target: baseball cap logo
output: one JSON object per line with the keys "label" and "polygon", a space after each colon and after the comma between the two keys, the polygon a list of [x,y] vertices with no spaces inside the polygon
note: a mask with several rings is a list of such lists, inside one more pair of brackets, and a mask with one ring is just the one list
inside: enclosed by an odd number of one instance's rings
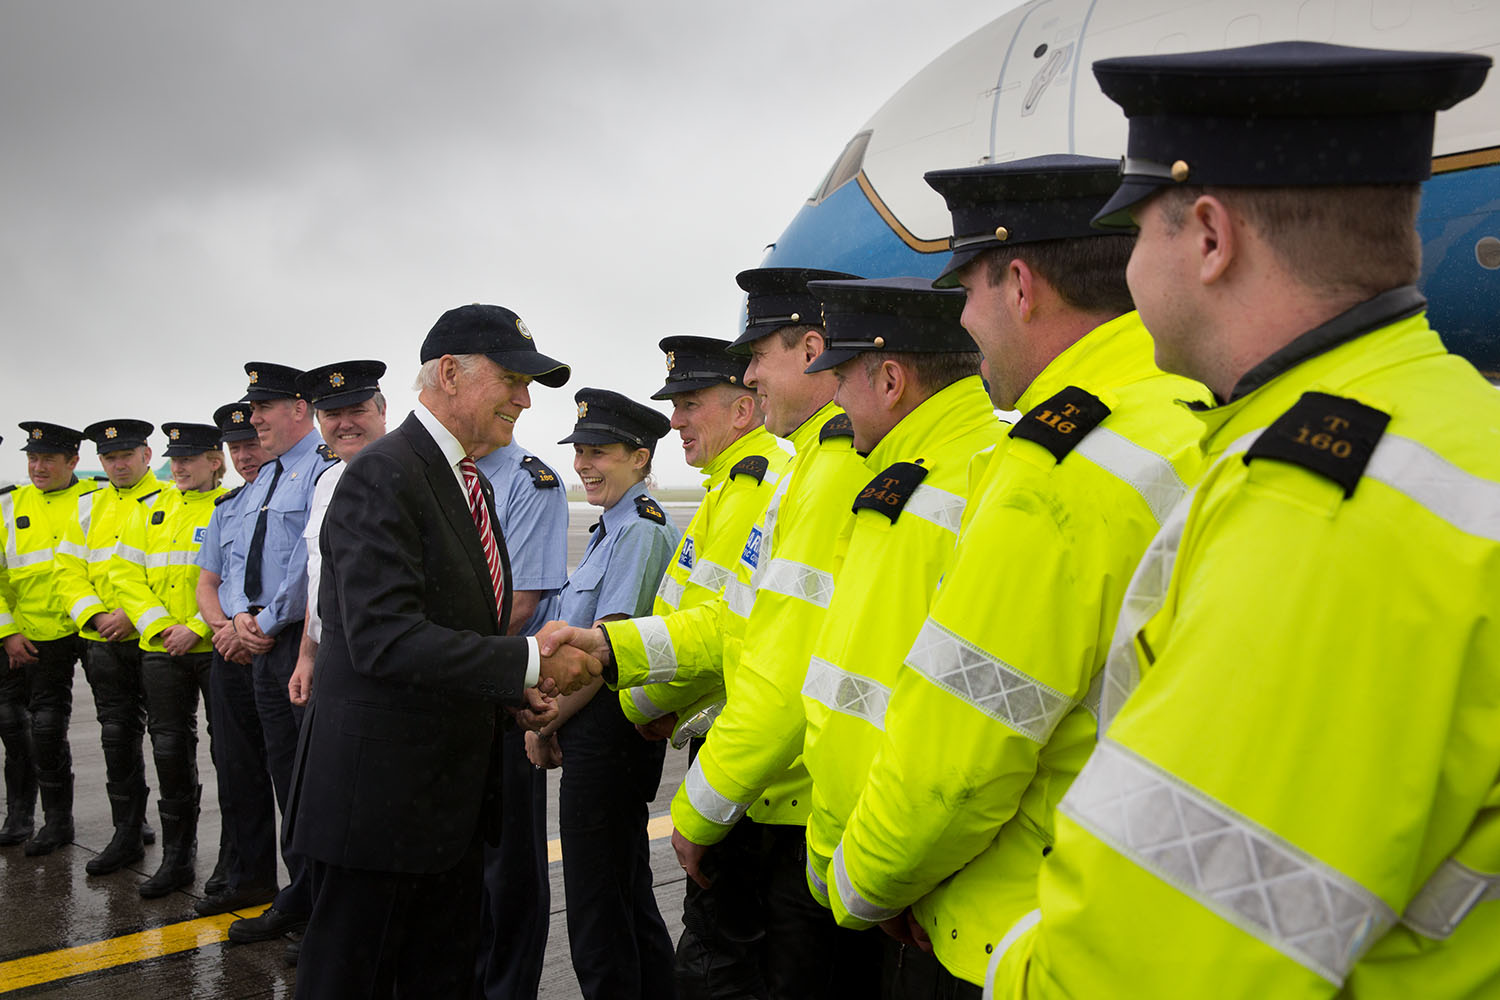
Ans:
{"label": "baseball cap logo", "polygon": [[524,322],[518,317],[516,320],[516,326],[519,333],[525,338],[529,340],[533,339],[532,336]]}

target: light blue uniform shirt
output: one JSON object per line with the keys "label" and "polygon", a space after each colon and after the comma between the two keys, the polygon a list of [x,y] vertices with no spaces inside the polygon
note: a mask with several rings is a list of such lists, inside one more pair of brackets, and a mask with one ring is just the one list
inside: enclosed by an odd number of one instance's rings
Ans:
{"label": "light blue uniform shirt", "polygon": [[241,487],[233,496],[229,496],[218,502],[208,523],[204,540],[194,558],[195,564],[201,569],[218,575],[221,581],[217,591],[222,610],[229,607],[229,596],[231,584],[226,573],[233,536],[232,530],[226,532],[225,525],[234,525],[248,487]]}
{"label": "light blue uniform shirt", "polygon": [[569,513],[566,492],[555,472],[514,440],[507,445],[475,461],[478,468],[493,486],[497,518],[510,561],[513,591],[540,591],[538,607],[523,634],[535,635],[546,622],[560,618],[561,591],[567,580],[567,534]]}
{"label": "light blue uniform shirt", "polygon": [[[284,454],[262,466],[254,482],[246,487],[234,522],[233,536],[225,580],[233,584],[223,607],[229,617],[248,611],[251,603],[265,605],[255,616],[260,629],[268,636],[275,636],[287,625],[305,617],[307,589],[306,547],[303,531],[312,505],[314,487],[319,474],[335,462],[323,457],[317,449],[323,440],[314,428]],[[262,588],[260,596],[244,594],[245,562],[262,505],[269,507],[262,552]],[[283,466],[279,482],[275,474],[277,461]],[[266,500],[274,481],[276,491]]]}
{"label": "light blue uniform shirt", "polygon": [[602,512],[601,526],[592,532],[587,550],[561,593],[562,618],[572,625],[587,628],[600,619],[617,613],[632,618],[650,613],[657,588],[681,533],[669,518],[664,525],[641,515],[634,500],[647,492],[644,482],[634,484],[615,505]]}

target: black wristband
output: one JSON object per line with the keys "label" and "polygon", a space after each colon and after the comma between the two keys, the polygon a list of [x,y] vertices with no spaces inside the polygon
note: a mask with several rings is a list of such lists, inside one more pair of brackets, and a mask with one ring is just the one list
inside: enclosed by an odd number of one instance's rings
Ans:
{"label": "black wristband", "polygon": [[602,660],[602,678],[607,686],[614,690],[618,682],[618,672],[611,640],[606,626],[600,624],[599,628],[603,636],[607,654]]}

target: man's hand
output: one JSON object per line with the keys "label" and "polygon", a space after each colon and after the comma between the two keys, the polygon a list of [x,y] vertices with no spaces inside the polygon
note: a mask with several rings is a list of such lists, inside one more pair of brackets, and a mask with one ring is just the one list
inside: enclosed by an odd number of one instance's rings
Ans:
{"label": "man's hand", "polygon": [[588,654],[602,663],[608,660],[610,647],[601,627],[581,628],[571,626],[563,621],[554,621],[546,624],[536,636],[540,653],[544,656],[551,655],[564,645],[569,645]]}
{"label": "man's hand", "polygon": [[100,612],[92,616],[87,624],[94,628],[106,641],[120,641],[129,637],[135,630],[133,625],[123,608],[118,608],[108,613]]}
{"label": "man's hand", "polygon": [[544,738],[534,731],[525,733],[525,745],[528,758],[537,768],[550,769],[562,766],[562,753],[556,733]]}
{"label": "man's hand", "polygon": [[310,695],[314,666],[314,657],[300,654],[288,684],[288,693],[290,702],[297,706],[305,706]]}
{"label": "man's hand", "polygon": [[656,742],[668,739],[676,727],[677,714],[672,712],[644,724],[636,724],[635,728],[644,740]]}
{"label": "man's hand", "polygon": [[929,936],[921,926],[909,906],[901,913],[878,924],[880,928],[899,943],[917,948],[928,954],[932,954],[934,950]]}
{"label": "man's hand", "polygon": [[187,655],[198,642],[200,637],[185,625],[173,625],[164,630],[161,634],[165,651],[174,658]]}
{"label": "man's hand", "polygon": [[4,650],[8,657],[10,669],[18,669],[27,664],[37,662],[37,651],[35,645],[22,634],[17,633],[6,637],[3,641]]}
{"label": "man's hand", "polygon": [[541,729],[550,723],[558,716],[558,706],[555,699],[534,688],[528,688],[523,691],[523,705],[508,709],[520,727],[534,732]]}
{"label": "man's hand", "polygon": [[264,633],[255,618],[247,612],[242,612],[235,615],[233,621],[236,636],[246,651],[253,655],[258,655],[268,652],[273,648],[275,640]]}
{"label": "man's hand", "polygon": [[226,661],[243,665],[251,664],[252,657],[239,640],[232,621],[226,620],[221,624],[216,626],[212,625],[213,630],[212,640],[215,648]]}
{"label": "man's hand", "polygon": [[711,881],[702,871],[703,860],[710,848],[688,840],[680,831],[674,829],[672,836],[672,845],[683,870],[695,883],[706,889],[710,887]]}
{"label": "man's hand", "polygon": [[540,675],[537,687],[545,694],[569,694],[580,689],[602,675],[603,665],[595,657],[572,646],[558,644],[553,653],[547,654],[544,650],[540,665]]}

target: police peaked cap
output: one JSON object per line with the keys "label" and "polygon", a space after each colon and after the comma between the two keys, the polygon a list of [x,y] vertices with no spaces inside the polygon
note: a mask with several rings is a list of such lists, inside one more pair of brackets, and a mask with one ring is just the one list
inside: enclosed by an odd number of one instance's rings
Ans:
{"label": "police peaked cap", "polygon": [[811,282],[808,287],[821,300],[827,349],[805,369],[808,374],[832,368],[867,352],[938,353],[978,352],[978,347],[959,323],[966,297],[961,290],[934,289],[929,278],[901,277],[885,279]]}
{"label": "police peaked cap", "polygon": [[134,419],[113,420],[99,421],[89,425],[83,431],[83,436],[97,444],[99,454],[146,446],[149,437],[155,429],[154,425],[148,422]]}
{"label": "police peaked cap", "polygon": [[508,370],[532,377],[543,385],[555,388],[565,385],[570,376],[570,367],[538,352],[531,333],[517,314],[502,306],[476,303],[451,309],[441,315],[427,335],[421,347],[420,359],[423,363],[447,355],[483,354]]}
{"label": "police peaked cap", "polygon": [[952,217],[951,257],[933,285],[940,288],[957,286],[956,272],[988,249],[1045,241],[1103,235],[1090,222],[1119,185],[1119,161],[1068,154],[1059,154],[925,173],[924,180],[944,198]]}
{"label": "police peaked cap", "polygon": [[376,360],[355,360],[331,364],[307,371],[300,376],[297,383],[301,395],[309,400],[316,409],[334,409],[354,405],[369,399],[380,391],[379,379],[386,373],[386,364]]}
{"label": "police peaked cap", "polygon": [[574,398],[577,405],[577,420],[573,432],[558,443],[598,445],[621,443],[637,448],[645,448],[654,452],[657,441],[670,431],[670,420],[654,409],[613,391],[586,387],[576,391]]}
{"label": "police peaked cap", "polygon": [[248,389],[242,400],[247,402],[302,398],[298,385],[298,378],[304,374],[302,370],[283,365],[265,362],[249,362],[243,366],[249,381]]}
{"label": "police peaked cap", "polygon": [[26,432],[26,442],[20,449],[24,452],[59,454],[76,454],[84,436],[82,432],[59,425],[44,422],[28,421],[19,424],[20,429]]}
{"label": "police peaked cap", "polygon": [[233,441],[246,440],[259,437],[250,421],[251,409],[247,403],[239,401],[220,406],[214,411],[213,419],[221,433],[221,440],[225,443]]}
{"label": "police peaked cap", "polygon": [[219,449],[221,440],[221,434],[218,426],[193,423],[174,423],[163,423],[161,430],[168,440],[168,445],[165,451],[167,457],[185,457]]}
{"label": "police peaked cap", "polygon": [[666,355],[667,376],[665,386],[650,397],[656,400],[665,400],[676,394],[689,392],[719,384],[742,386],[748,358],[728,353],[729,341],[697,336],[675,336],[662,339],[658,346]]}
{"label": "police peaked cap", "polygon": [[1290,41],[1211,51],[1104,59],[1092,66],[1104,94],[1122,107],[1129,121],[1127,150],[1120,169],[1123,182],[1098,216],[1098,224],[1118,228],[1131,226],[1127,210],[1163,187],[1181,183],[1227,186],[1314,186],[1418,183],[1430,177],[1435,115],[1479,90],[1492,63],[1488,57],[1469,53],[1380,50],[1300,41]]}
{"label": "police peaked cap", "polygon": [[808,289],[808,282],[823,280],[858,280],[859,276],[841,272],[812,268],[768,267],[742,271],[736,277],[737,284],[747,293],[745,330],[728,348],[732,353],[747,354],[752,343],[786,326],[800,325],[821,326],[820,302]]}

